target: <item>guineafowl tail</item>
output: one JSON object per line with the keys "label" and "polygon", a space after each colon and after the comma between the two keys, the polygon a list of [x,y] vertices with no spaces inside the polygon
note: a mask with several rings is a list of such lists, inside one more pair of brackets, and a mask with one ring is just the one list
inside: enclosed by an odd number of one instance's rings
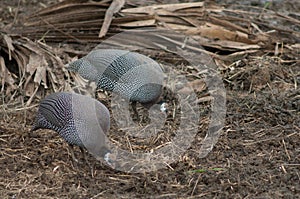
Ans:
{"label": "guineafowl tail", "polygon": [[70,71],[77,72],[79,71],[81,66],[84,61],[83,59],[79,59],[69,64],[68,64],[64,66]]}
{"label": "guineafowl tail", "polygon": [[43,117],[42,116],[39,112],[36,117],[33,125],[30,131],[31,132],[35,131],[41,128],[43,127],[41,126],[39,121],[42,120]]}
{"label": "guineafowl tail", "polygon": [[37,127],[35,123],[34,125],[30,130],[30,132],[36,131],[37,130],[41,128],[38,126]]}

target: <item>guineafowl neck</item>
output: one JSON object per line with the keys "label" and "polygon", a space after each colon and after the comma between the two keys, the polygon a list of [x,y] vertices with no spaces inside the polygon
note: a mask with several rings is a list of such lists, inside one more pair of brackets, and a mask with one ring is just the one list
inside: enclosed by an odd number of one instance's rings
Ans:
{"label": "guineafowl neck", "polygon": [[158,101],[159,98],[156,99],[146,103],[141,103],[145,108],[150,109],[151,107],[152,106],[157,103],[158,103],[159,99]]}

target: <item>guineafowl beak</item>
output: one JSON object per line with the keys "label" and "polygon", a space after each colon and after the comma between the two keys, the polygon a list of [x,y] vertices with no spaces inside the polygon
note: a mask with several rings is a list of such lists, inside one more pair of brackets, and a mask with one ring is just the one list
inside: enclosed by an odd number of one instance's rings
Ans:
{"label": "guineafowl beak", "polygon": [[160,108],[161,112],[167,113],[168,110],[166,106],[168,105],[164,102],[162,104],[161,102]]}

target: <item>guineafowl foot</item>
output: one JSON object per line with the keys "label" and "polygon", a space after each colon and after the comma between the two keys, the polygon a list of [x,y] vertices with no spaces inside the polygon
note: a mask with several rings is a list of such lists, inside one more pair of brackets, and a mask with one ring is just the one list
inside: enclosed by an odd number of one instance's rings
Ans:
{"label": "guineafowl foot", "polygon": [[71,156],[72,160],[71,162],[73,169],[78,170],[79,166],[78,168],[79,161],[80,162],[75,156],[74,149],[72,145],[70,145],[68,149],[70,150],[68,150]]}
{"label": "guineafowl foot", "polygon": [[80,148],[81,152],[82,152],[85,163],[89,166],[91,173],[92,177],[94,177],[94,165],[90,163],[90,162],[87,157],[86,151],[82,148]]}
{"label": "guineafowl foot", "polygon": [[75,157],[73,145],[70,145],[70,150],[69,151],[71,155],[73,161],[77,163],[79,163],[79,160]]}
{"label": "guineafowl foot", "polygon": [[86,151],[82,148],[80,146],[80,150],[82,154],[84,161],[84,162],[78,160],[75,156],[73,147],[71,144],[71,148],[70,152],[73,162],[73,167],[76,169],[80,168],[79,167],[79,165],[86,164],[90,169],[92,177],[94,174],[94,167],[90,162],[87,157]]}

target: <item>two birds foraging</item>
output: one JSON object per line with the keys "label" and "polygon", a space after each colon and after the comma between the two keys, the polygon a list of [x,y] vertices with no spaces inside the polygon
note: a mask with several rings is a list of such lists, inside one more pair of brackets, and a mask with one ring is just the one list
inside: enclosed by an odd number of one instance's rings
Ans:
{"label": "two birds foraging", "polygon": [[[158,103],[162,94],[163,72],[159,64],[152,59],[144,55],[137,53],[124,50],[108,49],[101,49],[92,51],[86,56],[67,65],[67,70],[79,73],[85,79],[96,82],[98,88],[109,91],[112,91],[134,103],[139,102],[145,107],[149,108],[154,104]],[[108,109],[101,103],[97,100],[89,97],[73,93],[60,92],[51,94],[41,101],[34,125],[32,130],[43,129],[50,129],[55,131],[71,145],[76,145],[87,150],[98,159],[104,159],[110,166],[113,161],[112,155],[106,143],[106,135],[109,130],[110,124],[110,115]],[[161,103],[161,110],[164,111],[164,103]]]}

